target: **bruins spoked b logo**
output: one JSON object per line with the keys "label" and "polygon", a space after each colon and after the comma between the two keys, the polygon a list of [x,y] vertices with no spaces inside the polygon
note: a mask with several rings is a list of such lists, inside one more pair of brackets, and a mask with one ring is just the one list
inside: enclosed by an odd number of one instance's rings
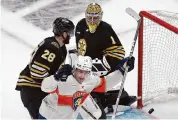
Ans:
{"label": "bruins spoked b logo", "polygon": [[84,56],[86,52],[87,45],[85,39],[80,39],[78,43],[78,54]]}

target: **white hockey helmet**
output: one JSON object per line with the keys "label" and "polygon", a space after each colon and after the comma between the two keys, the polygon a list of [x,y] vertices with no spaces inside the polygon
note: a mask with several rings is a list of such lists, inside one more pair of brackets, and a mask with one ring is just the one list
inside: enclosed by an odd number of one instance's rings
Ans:
{"label": "white hockey helmet", "polygon": [[78,58],[75,63],[74,68],[77,69],[75,68],[86,71],[91,71],[92,69],[92,61],[91,57],[87,56],[83,56],[79,55]]}

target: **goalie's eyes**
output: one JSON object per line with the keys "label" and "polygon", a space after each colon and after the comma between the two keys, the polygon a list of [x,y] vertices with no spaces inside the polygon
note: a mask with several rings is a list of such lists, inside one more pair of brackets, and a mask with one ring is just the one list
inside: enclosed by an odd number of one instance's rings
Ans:
{"label": "goalie's eyes", "polygon": [[97,24],[98,23],[100,19],[99,16],[88,16],[87,19],[88,23],[91,24]]}
{"label": "goalie's eyes", "polygon": [[94,20],[92,21],[96,20],[99,20],[99,16],[88,16],[87,19],[90,20]]}

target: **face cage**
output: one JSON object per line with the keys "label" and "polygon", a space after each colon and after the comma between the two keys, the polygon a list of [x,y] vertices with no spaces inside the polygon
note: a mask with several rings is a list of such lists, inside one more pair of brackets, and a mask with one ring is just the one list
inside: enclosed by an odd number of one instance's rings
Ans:
{"label": "face cage", "polygon": [[100,22],[102,18],[102,13],[101,15],[97,13],[86,13],[85,18],[86,16],[86,21],[88,25],[99,25]]}

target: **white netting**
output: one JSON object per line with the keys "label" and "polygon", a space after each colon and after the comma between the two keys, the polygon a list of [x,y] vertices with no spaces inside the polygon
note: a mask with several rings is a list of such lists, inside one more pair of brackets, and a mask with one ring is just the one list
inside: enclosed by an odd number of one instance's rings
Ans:
{"label": "white netting", "polygon": [[[143,43],[143,71],[142,76],[143,74],[142,81],[143,79],[142,86],[142,93],[143,105],[153,99],[166,94],[174,93],[178,93],[178,34],[172,31],[145,17],[144,16]],[[174,13],[159,11],[152,11],[151,14],[164,21],[178,28],[178,14]]]}

